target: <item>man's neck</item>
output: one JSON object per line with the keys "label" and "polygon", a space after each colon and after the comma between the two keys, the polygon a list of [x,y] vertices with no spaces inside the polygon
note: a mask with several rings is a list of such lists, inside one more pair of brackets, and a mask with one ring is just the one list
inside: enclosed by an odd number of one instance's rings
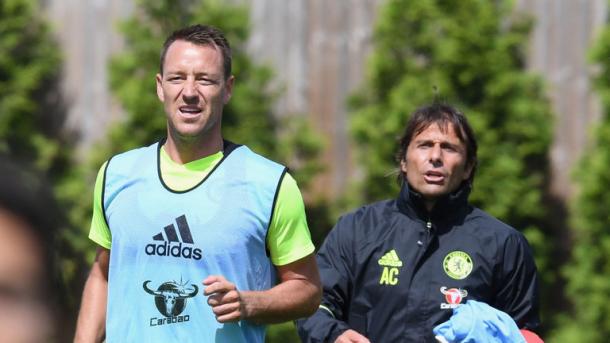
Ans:
{"label": "man's neck", "polygon": [[208,137],[197,139],[177,139],[170,134],[169,133],[167,139],[164,144],[164,148],[169,157],[176,163],[185,164],[214,154],[222,150],[223,150],[223,141],[221,136],[215,137]]}
{"label": "man's neck", "polygon": [[436,203],[436,200],[429,200],[425,199],[424,202],[426,210],[427,208],[428,213],[431,213]]}

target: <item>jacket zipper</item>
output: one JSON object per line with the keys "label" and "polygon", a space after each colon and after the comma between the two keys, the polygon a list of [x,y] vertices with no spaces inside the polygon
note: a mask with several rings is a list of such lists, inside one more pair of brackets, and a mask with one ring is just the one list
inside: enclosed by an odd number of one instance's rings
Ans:
{"label": "jacket zipper", "polygon": [[[425,238],[426,244],[427,246],[430,237],[430,233],[432,226],[432,224],[430,220],[427,220],[426,223],[426,236]],[[421,241],[423,240],[418,240],[417,243],[420,246],[424,246],[424,242]]]}

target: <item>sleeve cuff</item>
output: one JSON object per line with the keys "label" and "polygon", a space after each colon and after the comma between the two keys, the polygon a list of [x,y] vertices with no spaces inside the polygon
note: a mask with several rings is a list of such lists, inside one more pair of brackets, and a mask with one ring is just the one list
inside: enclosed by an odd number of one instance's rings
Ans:
{"label": "sleeve cuff", "polygon": [[111,249],[111,242],[104,238],[96,234],[92,231],[91,233],[90,231],[88,238],[100,246],[109,250]]}
{"label": "sleeve cuff", "polygon": [[273,258],[271,259],[273,264],[277,266],[281,266],[286,265],[299,260],[311,254],[315,251],[315,247],[311,241],[308,244],[297,250],[294,250],[291,254],[283,256],[280,258],[275,259]]}

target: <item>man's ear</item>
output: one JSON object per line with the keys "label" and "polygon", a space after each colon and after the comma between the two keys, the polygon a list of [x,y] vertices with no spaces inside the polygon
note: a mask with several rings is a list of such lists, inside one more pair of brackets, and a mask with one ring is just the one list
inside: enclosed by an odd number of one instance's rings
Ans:
{"label": "man's ear", "polygon": [[223,101],[224,105],[226,105],[229,101],[232,95],[233,88],[235,77],[232,75],[225,81]]}
{"label": "man's ear", "polygon": [[476,164],[476,161],[475,161],[467,164],[465,168],[464,179],[463,179],[464,181],[470,179],[475,168],[474,168]]}
{"label": "man's ear", "polygon": [[400,169],[406,176],[407,170],[407,162],[405,158],[403,158],[402,160],[401,158],[400,165]]}
{"label": "man's ear", "polygon": [[163,82],[161,74],[156,74],[155,81],[156,79],[156,89],[157,95],[160,101],[163,102],[164,102],[164,94],[162,86],[162,82]]}

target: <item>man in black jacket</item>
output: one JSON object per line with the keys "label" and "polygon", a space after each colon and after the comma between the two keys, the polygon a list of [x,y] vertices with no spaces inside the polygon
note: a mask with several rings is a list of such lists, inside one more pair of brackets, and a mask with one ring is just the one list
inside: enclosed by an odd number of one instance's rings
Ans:
{"label": "man in black jacket", "polygon": [[449,319],[454,308],[470,299],[483,302],[510,315],[521,329],[534,329],[539,325],[536,269],[529,245],[521,233],[468,203],[477,161],[477,146],[474,134],[464,115],[450,105],[434,104],[415,110],[401,139],[397,157],[400,167],[401,191],[397,198],[368,205],[342,217],[327,237],[317,256],[324,292],[321,306],[313,316],[298,322],[299,335],[305,342],[436,342],[431,328]]}

